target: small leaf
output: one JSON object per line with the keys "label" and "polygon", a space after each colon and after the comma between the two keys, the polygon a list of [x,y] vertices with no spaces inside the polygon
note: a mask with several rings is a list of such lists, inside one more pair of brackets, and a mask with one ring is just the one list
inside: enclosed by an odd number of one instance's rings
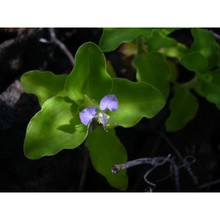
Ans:
{"label": "small leaf", "polygon": [[126,42],[130,42],[134,40],[140,36],[144,36],[146,37],[151,33],[152,29],[142,28],[105,28],[101,37],[99,44],[101,49],[105,52],[113,51],[114,50],[121,44]]}
{"label": "small leaf", "polygon": [[168,35],[177,30],[179,30],[179,28],[162,28],[160,29],[163,34]]}
{"label": "small leaf", "polygon": [[83,142],[87,135],[88,128],[81,123],[78,114],[78,107],[71,100],[66,97],[56,97],[51,98],[43,104],[42,108],[31,120],[28,125],[24,145],[24,152],[26,156],[30,159],[38,159],[44,156],[48,156],[53,155],[57,153],[63,149],[72,149],[77,147]]}
{"label": "small leaf", "polygon": [[52,97],[57,95],[62,96],[60,95],[65,96],[64,83],[67,76],[66,74],[60,75],[56,75],[51,72],[47,71],[43,71],[34,70],[26,72],[22,75],[21,80],[22,85],[26,93],[31,93],[36,95],[41,105],[48,99]]}
{"label": "small leaf", "polygon": [[200,74],[198,73],[197,75],[198,79],[202,80],[200,81],[206,81],[204,82],[211,83],[213,78],[213,77],[211,72],[207,72]]}
{"label": "small leaf", "polygon": [[183,128],[188,122],[194,118],[197,112],[199,105],[197,98],[189,91],[188,90],[183,88],[179,89],[181,88],[175,90],[174,96],[171,100],[170,103],[170,114],[166,121],[166,125],[167,131],[174,132],[179,130]]}
{"label": "small leaf", "polygon": [[156,30],[153,30],[150,36],[148,36],[147,40],[147,44],[150,51],[157,51],[161,49],[162,48],[174,46],[177,44],[176,40],[172,38],[165,35],[162,30],[158,29],[154,29]]}
{"label": "small leaf", "polygon": [[194,42],[191,48],[192,51],[196,51],[199,52],[207,59],[208,63],[208,67],[211,68],[215,66],[216,65],[219,58],[219,47],[213,35],[208,31],[209,30],[196,28],[197,29],[191,29],[192,34],[194,39]]}
{"label": "small leaf", "polygon": [[220,106],[220,71],[218,68],[218,70],[211,72],[208,74],[206,75],[210,77],[206,79],[204,79],[200,77],[201,81],[198,83],[197,84],[195,88],[197,92],[197,93],[204,97],[211,103],[216,104],[217,107]]}
{"label": "small leaf", "polygon": [[110,115],[109,124],[110,127],[120,126],[127,127],[131,127],[135,125],[139,122],[141,118],[145,117],[147,118],[151,118],[157,114],[163,107],[165,103],[165,100],[162,94],[154,87],[149,84],[141,82],[132,82],[126,79],[115,78],[113,81],[113,89],[112,93],[116,95],[118,102],[119,107],[116,111],[107,113]]}
{"label": "small leaf", "polygon": [[189,52],[189,49],[184,45],[180,43],[176,43],[178,44],[171,46],[162,48],[162,49],[159,51],[163,54],[169,57],[173,58],[177,58],[179,60],[185,55]]}
{"label": "small leaf", "polygon": [[193,71],[197,73],[201,73],[205,71],[207,69],[208,63],[207,59],[199,52],[192,52],[182,57],[182,59],[180,61],[182,65],[186,68],[191,71]]}
{"label": "small leaf", "polygon": [[134,58],[134,63],[137,69],[137,80],[143,82],[149,83],[155,87],[163,94],[165,98],[167,98],[169,91],[169,78],[170,74],[169,69],[167,65],[164,60],[164,57],[159,53],[155,52],[151,52],[151,53],[137,55],[135,59]]}
{"label": "small leaf", "polygon": [[109,183],[110,185],[119,190],[125,191],[127,189],[128,185],[128,178],[125,171],[120,172],[116,174],[112,174],[111,170],[113,165],[116,164],[123,163],[127,161],[127,154],[125,149],[116,135],[114,129],[109,129],[107,133],[101,126],[97,126],[91,134],[89,134],[87,141],[87,145],[92,163],[97,172],[104,176]]}
{"label": "small leaf", "polygon": [[129,43],[125,43],[120,46],[119,52],[126,56],[127,57],[132,56],[136,54],[137,54],[137,48],[138,50],[137,45],[135,42],[131,42]]}
{"label": "small leaf", "polygon": [[78,50],[76,54],[75,63],[75,67],[67,78],[65,86],[68,96],[77,103],[80,104],[82,103],[86,94],[90,99],[101,100],[102,97],[110,92],[112,87],[112,81],[110,75],[106,71],[106,67],[105,58],[102,52],[96,44],[89,42],[83,44]]}

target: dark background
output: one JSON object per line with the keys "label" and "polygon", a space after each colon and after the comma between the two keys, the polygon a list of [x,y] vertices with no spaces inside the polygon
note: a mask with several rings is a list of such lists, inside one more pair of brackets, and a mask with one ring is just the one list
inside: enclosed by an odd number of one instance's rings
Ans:
{"label": "dark background", "polygon": [[[71,62],[65,54],[56,43],[50,41],[50,33],[48,29],[37,28],[31,29],[22,28],[18,29],[4,28],[0,30],[0,157],[0,192],[75,192],[79,191],[88,192],[112,192],[117,191],[110,186],[103,177],[94,170],[89,159],[86,149],[82,146],[72,150],[63,150],[55,156],[47,157],[37,160],[28,160],[23,153],[23,144],[27,125],[32,116],[40,109],[36,96],[24,93],[19,81],[22,74],[26,71],[35,69],[42,70],[49,70],[57,74],[69,73],[72,68]],[[121,128],[116,129],[117,134],[128,151],[129,160],[146,157],[166,156],[170,154],[174,157],[180,171],[179,175],[180,191],[188,192],[205,191],[220,191],[220,138],[219,134],[220,128],[220,111],[204,99],[198,96],[200,104],[199,110],[195,118],[181,131],[173,133],[167,133],[164,124],[165,120],[169,113],[168,106],[152,119],[142,119],[135,127],[127,129]],[[63,28],[55,30],[57,39],[64,43],[70,52],[74,55],[78,48],[85,42],[91,41],[98,44],[103,29],[91,28]],[[175,179],[167,164],[154,170],[149,176],[149,180],[157,185],[155,191],[176,192]],[[111,61],[119,77],[125,77],[131,80],[135,80],[135,72],[131,64],[132,58],[123,56],[119,49],[113,52],[105,54],[107,59]],[[147,191],[149,187],[142,177],[151,166],[141,165],[128,170],[129,180],[128,192]],[[174,32],[173,37],[187,45],[193,43],[189,28]],[[182,162],[176,153],[175,148],[180,153],[183,159],[191,156],[195,161],[189,165],[193,174],[182,166]],[[183,82],[190,79],[184,78],[185,69],[180,67],[180,73],[179,80]],[[199,183],[193,182],[196,176]],[[49,42],[42,42],[42,38]]]}

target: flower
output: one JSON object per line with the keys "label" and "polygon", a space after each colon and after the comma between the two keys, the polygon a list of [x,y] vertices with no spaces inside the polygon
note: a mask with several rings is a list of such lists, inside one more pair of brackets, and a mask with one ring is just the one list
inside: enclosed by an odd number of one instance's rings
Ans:
{"label": "flower", "polygon": [[100,103],[100,109],[104,111],[107,109],[111,110],[109,111],[114,111],[118,109],[118,101],[115,95],[111,94],[113,95],[108,95],[104,96]]}
{"label": "flower", "polygon": [[82,110],[79,114],[80,119],[83,124],[86,125],[90,124],[92,122],[93,118],[97,118],[97,121],[102,124],[105,130],[110,116],[105,113],[106,110],[115,111],[118,109],[118,101],[115,95],[113,94],[108,95],[104,96],[100,102],[100,106],[99,104],[100,110],[97,107],[93,106],[88,107]]}
{"label": "flower", "polygon": [[97,112],[97,108],[95,107],[89,107],[87,108],[86,108],[80,112],[80,118],[81,122],[85,125],[87,125],[91,123],[93,118],[96,116]]}

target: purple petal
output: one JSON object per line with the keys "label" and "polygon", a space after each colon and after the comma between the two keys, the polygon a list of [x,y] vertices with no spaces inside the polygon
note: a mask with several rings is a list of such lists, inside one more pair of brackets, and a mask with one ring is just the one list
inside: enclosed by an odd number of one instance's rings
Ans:
{"label": "purple petal", "polygon": [[107,95],[103,97],[100,103],[100,109],[103,110],[109,109],[110,111],[114,111],[118,109],[118,101],[115,95],[111,94],[112,95]]}
{"label": "purple petal", "polygon": [[83,124],[86,125],[87,125],[92,122],[92,120],[95,116],[97,112],[97,108],[95,107],[89,107],[84,109],[79,113],[79,115],[80,119]]}

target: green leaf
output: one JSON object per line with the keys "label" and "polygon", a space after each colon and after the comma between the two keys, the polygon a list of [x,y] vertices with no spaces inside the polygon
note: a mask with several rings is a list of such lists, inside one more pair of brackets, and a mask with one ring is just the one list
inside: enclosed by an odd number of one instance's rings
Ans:
{"label": "green leaf", "polygon": [[90,99],[100,100],[105,95],[111,91],[112,85],[112,81],[110,75],[106,71],[106,67],[105,58],[102,52],[96,44],[89,42],[83,44],[78,50],[76,54],[75,61],[75,67],[67,78],[65,86],[68,96],[77,103],[81,105],[83,101],[86,94]]}
{"label": "green leaf", "polygon": [[155,52],[151,52],[151,53],[137,55],[135,59],[134,58],[134,63],[137,69],[137,76],[136,76],[138,81],[145,82],[150,84],[157,88],[164,96],[166,98],[167,98],[169,91],[169,78],[170,74],[169,69],[166,63],[165,62],[164,57],[159,53]]}
{"label": "green leaf", "polygon": [[[206,73],[199,74],[198,72],[197,77],[197,78],[202,81],[206,81],[204,82],[211,83],[213,78],[213,77],[211,72],[204,72]],[[198,83],[199,83],[198,79],[197,82]]]}
{"label": "green leaf", "polygon": [[188,70],[193,71],[197,73],[201,73],[207,69],[208,63],[207,59],[199,52],[192,52],[182,57],[181,61],[180,59],[181,64],[187,68]]}
{"label": "green leaf", "polygon": [[154,29],[156,30],[153,30],[150,36],[148,36],[147,40],[147,44],[150,51],[157,51],[161,49],[162,48],[166,47],[175,46],[177,44],[176,40],[172,38],[165,35],[162,30],[158,29]]}
{"label": "green leaf", "polygon": [[52,97],[57,95],[61,96],[65,96],[64,83],[67,76],[66,74],[60,75],[56,75],[51,72],[47,71],[43,71],[33,70],[27,72],[22,75],[21,79],[21,83],[26,93],[31,93],[36,95],[41,105],[48,99]]}
{"label": "green leaf", "polygon": [[44,156],[48,156],[53,155],[57,153],[63,149],[72,149],[77,147],[83,142],[87,135],[88,128],[81,123],[78,114],[78,106],[66,97],[60,97],[56,96],[51,98],[43,104],[42,108],[31,120],[28,125],[24,145],[24,152],[26,156],[30,159],[38,159]]}
{"label": "green leaf", "polygon": [[195,88],[198,94],[199,94],[204,97],[211,103],[216,104],[217,107],[220,106],[220,71],[218,68],[218,70],[211,72],[208,74],[207,74],[209,77],[209,79],[206,79],[199,78],[202,79],[199,83],[198,82]]}
{"label": "green leaf", "polygon": [[194,39],[194,42],[191,48],[192,51],[196,51],[199,52],[207,59],[208,63],[208,67],[210,68],[214,67],[217,63],[219,56],[219,47],[213,35],[208,30],[204,29],[191,29],[192,34]]}
{"label": "green leaf", "polygon": [[189,52],[189,49],[184,45],[180,43],[176,43],[178,44],[171,46],[162,48],[160,51],[160,52],[166,56],[174,58],[177,58],[179,60],[185,55]]}
{"label": "green leaf", "polygon": [[169,69],[170,74],[169,81],[172,83],[176,83],[179,73],[179,71],[176,63],[174,63],[176,62],[168,59],[166,62],[167,65]]}
{"label": "green leaf", "polygon": [[142,82],[132,82],[126,79],[115,78],[113,81],[113,94],[115,94],[118,99],[119,105],[119,109],[113,112],[106,113],[110,115],[109,124],[110,127],[120,126],[127,127],[131,127],[135,125],[139,122],[141,118],[145,117],[147,118],[151,118],[157,114],[163,107],[165,103],[165,100],[162,94],[154,87],[149,84]]}
{"label": "green leaf", "polygon": [[138,46],[136,42],[129,42],[131,43],[126,43],[122,44],[119,50],[120,53],[127,57],[132,56],[136,54],[137,54],[138,48]]}
{"label": "green leaf", "polygon": [[114,50],[121,44],[126,42],[130,42],[134,40],[140,36],[144,36],[146,37],[151,33],[152,29],[142,28],[105,28],[101,37],[99,44],[100,48],[105,52],[113,51]]}
{"label": "green leaf", "polygon": [[199,105],[197,98],[188,90],[183,88],[179,89],[181,88],[175,90],[174,97],[171,99],[169,107],[170,107],[170,114],[166,121],[166,125],[167,131],[172,132],[178,131],[179,130],[183,128],[188,122],[194,118],[197,112]]}
{"label": "green leaf", "polygon": [[177,30],[179,30],[179,28],[160,28],[161,32],[166,35],[168,35]]}
{"label": "green leaf", "polygon": [[109,129],[107,133],[101,126],[99,126],[95,128],[95,130],[90,134],[89,135],[87,141],[87,145],[92,163],[97,172],[104,176],[109,183],[110,185],[119,190],[125,191],[127,189],[128,183],[128,178],[125,171],[120,172],[116,174],[112,174],[111,170],[113,165],[116,164],[123,163],[127,161],[127,154],[125,149],[116,135],[114,129]]}
{"label": "green leaf", "polygon": [[106,61],[106,69],[109,74],[112,78],[117,77],[117,75],[113,66],[111,62],[112,61]]}

